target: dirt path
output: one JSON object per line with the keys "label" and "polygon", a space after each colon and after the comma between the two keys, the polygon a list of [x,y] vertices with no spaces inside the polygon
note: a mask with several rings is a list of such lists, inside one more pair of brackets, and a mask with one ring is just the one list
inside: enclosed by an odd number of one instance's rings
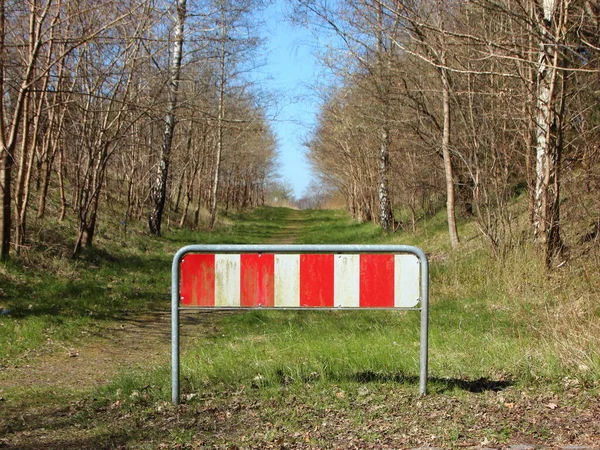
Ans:
{"label": "dirt path", "polygon": [[[51,431],[51,416],[67,414],[69,397],[75,401],[87,392],[110,382],[120,371],[139,367],[148,368],[168,365],[171,353],[171,324],[170,311],[166,310],[122,318],[119,322],[99,323],[95,330],[82,331],[82,339],[67,346],[50,340],[44,348],[36,350],[22,359],[18,365],[0,369],[0,406],[5,412],[0,411],[0,448],[72,448],[58,433]],[[231,313],[217,311],[181,315],[181,344],[184,349],[189,341],[201,335],[210,335],[216,332],[219,316]],[[269,243],[278,244],[293,243],[303,225],[301,212],[295,210],[290,212],[288,226],[272,238]],[[14,432],[10,440],[2,436],[3,427],[12,428],[11,423],[31,421],[42,415],[48,415],[48,426],[31,427],[23,425],[23,430]],[[87,434],[83,432],[83,436],[74,440],[80,443],[87,439]]]}
{"label": "dirt path", "polygon": [[[0,372],[0,399],[7,391],[32,388],[41,389],[65,388],[69,389],[86,390],[109,382],[121,370],[138,366],[149,367],[166,364],[170,358],[170,312],[166,310],[122,319],[118,324],[100,324],[95,332],[84,332],[80,346],[76,343],[68,347],[50,342],[46,348],[28,357],[19,366],[6,368]],[[187,314],[182,316],[182,345],[185,345],[185,340],[192,337],[215,332],[214,316],[224,313],[215,312],[211,313]],[[303,217],[301,211],[291,210],[286,228],[272,237],[269,243],[278,244],[289,244],[294,242],[303,226]]]}
{"label": "dirt path", "polygon": [[[7,368],[0,372],[0,396],[9,391],[34,388],[38,390],[67,389],[86,390],[109,382],[120,370],[135,367],[151,367],[165,364],[170,359],[170,312],[165,311],[145,314],[137,317],[122,319],[119,324],[101,324],[93,333],[84,332],[85,337],[79,346],[75,343],[68,347],[50,342],[47,347],[26,358],[17,366]],[[182,342],[195,336],[214,332],[214,312],[182,316]]]}
{"label": "dirt path", "polygon": [[278,233],[274,234],[268,243],[273,244],[293,244],[298,237],[305,223],[305,219],[300,210],[291,210],[287,218],[287,223],[285,228]]}

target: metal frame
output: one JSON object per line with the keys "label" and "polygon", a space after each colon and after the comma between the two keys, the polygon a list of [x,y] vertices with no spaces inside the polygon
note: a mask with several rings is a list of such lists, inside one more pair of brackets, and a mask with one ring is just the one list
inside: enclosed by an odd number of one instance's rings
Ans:
{"label": "metal frame", "polygon": [[[420,374],[419,393],[425,396],[427,388],[428,360],[429,287],[429,266],[427,257],[421,249],[413,246],[401,245],[190,245],[182,248],[174,255],[172,266],[171,309],[172,369],[172,402],[176,405],[180,403],[180,350],[179,327],[179,311],[191,309],[206,310],[223,310],[227,309],[246,310],[258,309],[321,310],[352,310],[363,309],[380,310],[384,309],[403,310],[417,310],[421,312],[420,336]],[[420,297],[420,307],[408,308],[399,307],[395,308],[346,308],[342,307],[326,308],[315,308],[301,307],[297,308],[283,307],[256,308],[240,307],[180,307],[180,264],[184,257],[191,253],[271,253],[275,254],[328,253],[336,254],[349,253],[355,254],[368,253],[410,253],[418,257],[421,266]]]}

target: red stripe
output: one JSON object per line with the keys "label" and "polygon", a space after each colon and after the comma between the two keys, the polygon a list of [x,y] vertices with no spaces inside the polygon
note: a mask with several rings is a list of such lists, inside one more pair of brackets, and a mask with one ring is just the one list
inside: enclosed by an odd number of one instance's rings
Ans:
{"label": "red stripe", "polygon": [[363,254],[360,258],[360,307],[394,307],[394,286],[395,282],[394,275],[394,255],[382,254]]}
{"label": "red stripe", "polygon": [[334,307],[334,255],[330,254],[302,254],[300,257],[300,307]]}
{"label": "red stripe", "polygon": [[181,300],[184,305],[199,306],[214,306],[215,280],[215,254],[188,254],[183,259],[180,265],[180,294]]}
{"label": "red stripe", "polygon": [[254,307],[258,306],[269,307],[274,307],[274,254],[242,254],[240,257],[240,275],[241,279],[240,288],[240,306],[245,307]]}

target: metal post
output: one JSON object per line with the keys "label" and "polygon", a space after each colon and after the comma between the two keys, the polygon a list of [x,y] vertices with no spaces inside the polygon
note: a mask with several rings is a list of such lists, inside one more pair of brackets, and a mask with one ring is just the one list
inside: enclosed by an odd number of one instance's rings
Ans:
{"label": "metal post", "polygon": [[421,265],[421,313],[420,336],[420,378],[419,391],[420,395],[426,395],[427,391],[428,365],[428,334],[429,312],[429,267],[426,255],[420,249],[415,253],[419,258]]}
{"label": "metal post", "polygon": [[179,271],[179,266],[183,256],[186,252],[182,248],[175,256],[173,260],[171,278],[172,282],[171,289],[171,339],[172,347],[171,351],[172,357],[172,403],[176,405],[180,404],[180,389],[179,385],[180,373],[179,328],[179,286],[180,282]]}

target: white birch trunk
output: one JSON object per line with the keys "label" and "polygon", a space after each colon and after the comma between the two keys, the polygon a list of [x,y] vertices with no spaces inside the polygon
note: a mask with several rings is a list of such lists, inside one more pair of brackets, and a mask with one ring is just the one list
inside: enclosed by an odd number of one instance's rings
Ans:
{"label": "white birch trunk", "polygon": [[172,144],[173,135],[175,127],[175,111],[177,107],[182,58],[184,39],[184,27],[186,15],[186,0],[177,0],[176,5],[176,22],[174,34],[173,54],[170,69],[169,92],[169,99],[167,107],[167,113],[165,117],[165,127],[155,181],[151,191],[152,210],[149,216],[149,230],[151,234],[160,235],[162,219],[166,198],[169,163]]}
{"label": "white birch trunk", "polygon": [[[536,130],[535,135],[536,157],[533,223],[534,233],[534,241],[540,245],[544,252],[546,265],[550,264],[552,257],[560,253],[562,246],[559,223],[560,179],[560,165],[561,143],[559,136],[561,131],[559,126],[560,118],[557,109],[557,80],[559,76],[559,54],[556,49],[556,43],[563,33],[562,29],[566,19],[565,5],[562,0],[560,6],[561,13],[559,19],[555,19],[556,5],[554,0],[544,0],[543,8],[544,18],[540,26],[542,30],[542,38],[539,44],[539,51],[537,71],[536,114]],[[552,30],[556,30],[556,35],[551,37]]]}

